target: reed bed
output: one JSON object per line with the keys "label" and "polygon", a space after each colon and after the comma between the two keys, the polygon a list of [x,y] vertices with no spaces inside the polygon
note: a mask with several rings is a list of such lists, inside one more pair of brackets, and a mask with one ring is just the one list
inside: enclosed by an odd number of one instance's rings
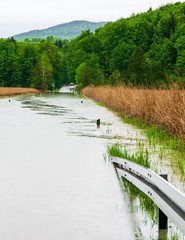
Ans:
{"label": "reed bed", "polygon": [[155,124],[168,131],[170,135],[182,137],[185,143],[185,90],[172,89],[170,90],[143,89],[127,88],[123,86],[111,87],[107,86],[107,87],[100,86],[98,87],[87,87],[82,90],[82,94],[93,99],[98,102],[100,102],[109,108],[117,112],[125,114],[131,118],[140,118],[138,119],[143,120],[148,124]]}
{"label": "reed bed", "polygon": [[7,96],[16,95],[28,93],[39,93],[39,90],[32,88],[27,88],[11,87],[0,87],[0,96]]}

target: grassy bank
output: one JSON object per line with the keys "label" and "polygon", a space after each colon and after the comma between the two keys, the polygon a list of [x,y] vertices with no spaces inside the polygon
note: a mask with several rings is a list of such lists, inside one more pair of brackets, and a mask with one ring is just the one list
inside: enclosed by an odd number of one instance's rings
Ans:
{"label": "grassy bank", "polygon": [[124,117],[125,113],[129,118],[137,118],[143,121],[148,124],[154,124],[167,131],[171,136],[177,136],[181,138],[185,141],[185,90],[169,90],[143,89],[125,88],[124,86],[110,87],[105,87],[101,86],[99,87],[87,87],[82,90],[82,94],[104,104],[107,107],[115,111],[121,113]]}
{"label": "grassy bank", "polygon": [[20,88],[16,87],[18,88],[10,87],[0,87],[0,96],[9,96],[22,94],[29,93],[39,93],[39,90],[32,88]]}

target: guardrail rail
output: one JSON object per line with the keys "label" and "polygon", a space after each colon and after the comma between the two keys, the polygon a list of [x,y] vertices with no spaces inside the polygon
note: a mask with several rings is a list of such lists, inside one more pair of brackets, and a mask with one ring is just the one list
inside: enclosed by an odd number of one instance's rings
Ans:
{"label": "guardrail rail", "polygon": [[185,234],[185,195],[177,189],[171,184],[162,177],[151,170],[129,160],[115,157],[111,157],[111,161],[113,162],[119,177],[123,177],[132,183],[152,199],[167,217],[180,229],[183,234]]}

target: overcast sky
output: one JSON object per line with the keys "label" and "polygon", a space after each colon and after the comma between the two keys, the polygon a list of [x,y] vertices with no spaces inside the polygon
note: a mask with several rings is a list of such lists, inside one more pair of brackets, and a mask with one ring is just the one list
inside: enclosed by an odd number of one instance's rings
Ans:
{"label": "overcast sky", "polygon": [[38,29],[42,29],[53,26],[59,24],[69,22],[75,20],[85,20],[97,22],[104,21],[115,21],[121,18],[125,18],[129,17],[133,13],[138,13],[147,11],[151,6],[153,10],[157,8],[162,5],[166,5],[168,3],[174,3],[178,1],[172,0],[105,0],[39,0],[0,0],[0,38],[5,37],[9,37],[18,33],[26,32],[32,30]]}

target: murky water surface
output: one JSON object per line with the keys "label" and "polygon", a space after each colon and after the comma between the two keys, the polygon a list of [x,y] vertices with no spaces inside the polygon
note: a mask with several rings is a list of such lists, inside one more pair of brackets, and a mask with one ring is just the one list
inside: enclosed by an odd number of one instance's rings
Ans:
{"label": "murky water surface", "polygon": [[[0,189],[0,239],[7,240],[62,240],[73,240],[138,239],[158,239],[158,225],[151,226],[142,213],[133,209],[133,201],[126,191],[122,191],[121,187],[113,167],[105,158],[107,144],[119,141],[133,148],[138,140],[145,141],[145,137],[141,131],[124,124],[111,112],[87,99],[82,103],[80,98],[71,94],[32,95],[12,98],[10,103],[6,98],[0,100]],[[102,125],[97,129],[96,122],[99,117]]]}

